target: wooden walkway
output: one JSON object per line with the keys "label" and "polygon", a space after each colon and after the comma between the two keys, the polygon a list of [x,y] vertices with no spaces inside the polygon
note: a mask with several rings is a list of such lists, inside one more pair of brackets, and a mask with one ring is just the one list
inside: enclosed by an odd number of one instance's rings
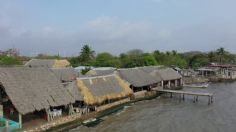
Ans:
{"label": "wooden walkway", "polygon": [[209,105],[213,103],[213,94],[211,93],[202,93],[189,91],[175,90],[159,89],[155,89],[155,91],[166,93],[170,93],[170,97],[172,98],[172,94],[179,94],[179,97],[183,99],[184,101],[185,99],[185,95],[190,95],[194,96],[194,103],[197,102],[198,102],[198,97],[200,96],[204,96],[208,97],[208,103]]}

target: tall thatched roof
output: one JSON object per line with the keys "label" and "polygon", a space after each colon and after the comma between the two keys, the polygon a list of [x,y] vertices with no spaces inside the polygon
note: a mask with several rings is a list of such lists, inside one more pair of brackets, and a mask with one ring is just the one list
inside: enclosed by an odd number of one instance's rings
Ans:
{"label": "tall thatched roof", "polygon": [[121,77],[122,78],[128,82],[135,87],[141,87],[151,85],[155,83],[157,83],[161,81],[159,80],[158,80],[147,73],[137,68],[131,68],[127,69],[119,69],[118,72]]}
{"label": "tall thatched roof", "polygon": [[86,104],[92,105],[96,104],[100,104],[106,100],[111,99],[115,99],[128,96],[132,94],[132,91],[126,83],[118,76],[114,74],[113,75],[94,77],[84,78],[80,78],[77,80],[77,84],[81,91],[84,97],[84,100]]}
{"label": "tall thatched roof", "polygon": [[54,73],[50,70],[46,68],[38,68],[18,67],[15,67],[11,68],[0,68],[0,80],[1,84],[5,90],[6,93],[9,97],[11,101],[20,114],[25,114],[38,110],[46,109],[50,107],[51,106],[57,106],[66,105],[72,103],[76,102],[75,101],[74,97],[64,88],[60,82],[56,77]]}
{"label": "tall thatched roof", "polygon": [[160,68],[160,69],[156,71],[164,81],[169,80],[174,80],[182,78],[182,76],[176,71],[171,68]]}
{"label": "tall thatched roof", "polygon": [[55,68],[62,68],[67,67],[71,64],[66,60],[62,60],[50,59],[32,59],[26,63],[25,66],[32,67],[40,67]]}

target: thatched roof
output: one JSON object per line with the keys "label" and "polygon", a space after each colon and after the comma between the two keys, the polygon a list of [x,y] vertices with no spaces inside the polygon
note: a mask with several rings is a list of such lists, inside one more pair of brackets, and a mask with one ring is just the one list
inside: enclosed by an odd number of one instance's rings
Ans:
{"label": "thatched roof", "polygon": [[62,68],[70,66],[70,62],[68,60],[62,59],[64,60],[55,60],[54,64],[52,68]]}
{"label": "thatched roof", "polygon": [[62,82],[63,82],[63,84],[64,88],[68,90],[69,92],[77,101],[82,100],[82,96],[76,83],[76,73],[73,68],[53,68],[51,69],[58,79]]}
{"label": "thatched roof", "polygon": [[59,79],[64,82],[67,81],[71,81],[76,80],[76,73],[73,68],[52,68],[53,73],[54,72],[58,79]]}
{"label": "thatched roof", "polygon": [[25,66],[32,67],[40,67],[55,68],[62,68],[67,67],[71,64],[66,60],[62,60],[50,59],[32,59],[26,63]]}
{"label": "thatched roof", "polygon": [[11,68],[0,68],[0,81],[6,93],[15,107],[18,111],[18,112],[22,114],[26,114],[38,110],[46,109],[50,107],[51,106],[58,106],[70,104],[75,102],[75,100],[68,91],[64,88],[60,82],[56,77],[54,73],[50,70],[46,68],[38,68],[18,67],[15,67]]}
{"label": "thatched roof", "polygon": [[163,80],[165,81],[170,80],[174,80],[182,78],[182,76],[176,71],[171,68],[161,68],[155,72],[157,72],[157,74],[159,74],[162,79]]}
{"label": "thatched roof", "polygon": [[162,66],[146,66],[142,67],[138,67],[138,69],[140,69],[149,74],[156,70],[157,70]]}
{"label": "thatched roof", "polygon": [[77,85],[76,81],[71,82],[63,83],[64,88],[68,90],[70,94],[70,95],[74,97],[76,101],[82,101],[83,99],[83,98],[79,89]]}
{"label": "thatched roof", "polygon": [[159,82],[160,80],[155,79],[154,77],[143,71],[137,68],[130,68],[128,69],[119,69],[118,72],[121,77],[122,78],[128,82],[135,87],[141,87],[151,85]]}
{"label": "thatched roof", "polygon": [[109,99],[115,99],[128,96],[132,94],[132,91],[126,83],[118,76],[114,74],[113,75],[94,77],[84,78],[80,78],[77,80],[77,84],[80,89],[82,94],[83,94],[85,103],[89,105],[100,104],[105,101]]}
{"label": "thatched roof", "polygon": [[101,70],[97,69],[99,70],[93,69],[89,71],[84,75],[88,77],[99,76],[104,76],[114,74],[115,70],[116,69],[111,69]]}

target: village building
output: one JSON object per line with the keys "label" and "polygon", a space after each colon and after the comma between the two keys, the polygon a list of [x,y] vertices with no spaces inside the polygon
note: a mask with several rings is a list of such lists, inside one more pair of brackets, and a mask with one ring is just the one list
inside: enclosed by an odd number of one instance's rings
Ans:
{"label": "village building", "polygon": [[130,68],[126,69],[118,69],[118,75],[124,80],[125,80],[134,93],[134,99],[137,99],[146,97],[150,94],[156,95],[155,94],[157,93],[152,93],[152,89],[157,88],[159,83],[160,84],[161,84],[161,80],[157,79],[153,77],[147,73],[137,68]]}
{"label": "village building", "polygon": [[64,88],[74,97],[76,101],[73,105],[73,108],[71,108],[70,114],[78,113],[82,114],[85,108],[84,101],[83,103],[83,98],[81,94],[77,85],[77,80],[76,73],[74,69],[70,67],[66,68],[53,68],[51,69],[56,76],[60,81]]}
{"label": "village building", "polygon": [[198,75],[205,77],[207,77],[214,80],[224,79],[228,80],[232,80],[236,79],[236,70],[235,66],[227,64],[217,64],[213,63],[211,64],[206,67],[201,68],[197,69],[198,73]]}
{"label": "village building", "polygon": [[126,83],[118,76],[114,74],[110,75],[102,76],[91,77],[79,78],[77,80],[77,84],[83,96],[84,103],[87,105],[88,111],[94,111],[98,112],[114,106],[122,104],[130,101],[130,96],[132,95],[132,91]]}
{"label": "village building", "polygon": [[14,67],[9,68],[0,68],[0,104],[3,108],[3,117],[17,122],[19,123],[20,128],[25,127],[32,127],[32,121],[35,126],[35,123],[41,123],[53,120],[53,119],[61,116],[68,115],[68,111],[70,111],[69,106],[76,102],[76,97],[71,94],[70,90],[65,89],[59,80],[54,73],[50,69],[46,68],[42,68]]}
{"label": "village building", "polygon": [[164,89],[178,89],[182,88],[183,84],[182,76],[176,71],[171,68],[159,68],[159,69],[155,71],[157,75],[158,74],[160,76],[163,81],[162,83],[163,83],[162,85]]}
{"label": "village building", "polygon": [[25,66],[30,67],[40,67],[55,68],[61,68],[70,67],[70,65],[69,61],[64,59],[60,60],[54,59],[32,59],[26,63]]}

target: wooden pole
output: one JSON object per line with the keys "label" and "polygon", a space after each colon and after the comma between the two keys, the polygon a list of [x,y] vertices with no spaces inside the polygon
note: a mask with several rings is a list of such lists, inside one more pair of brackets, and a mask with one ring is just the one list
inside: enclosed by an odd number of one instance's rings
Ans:
{"label": "wooden pole", "polygon": [[19,124],[21,130],[22,127],[22,116],[19,112]]}

